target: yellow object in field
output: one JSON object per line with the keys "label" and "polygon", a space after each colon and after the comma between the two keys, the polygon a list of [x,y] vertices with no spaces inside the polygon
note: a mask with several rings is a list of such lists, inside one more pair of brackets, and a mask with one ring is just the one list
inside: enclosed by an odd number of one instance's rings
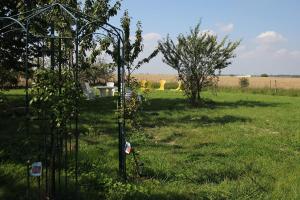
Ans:
{"label": "yellow object in field", "polygon": [[160,80],[160,87],[161,88],[157,89],[163,91],[164,89],[164,85],[165,87],[166,80]]}
{"label": "yellow object in field", "polygon": [[146,80],[142,80],[141,83],[141,89],[143,92],[146,88],[146,85],[147,81]]}
{"label": "yellow object in field", "polygon": [[181,85],[182,85],[181,81],[178,81],[178,87],[174,90],[179,91],[181,91]]}

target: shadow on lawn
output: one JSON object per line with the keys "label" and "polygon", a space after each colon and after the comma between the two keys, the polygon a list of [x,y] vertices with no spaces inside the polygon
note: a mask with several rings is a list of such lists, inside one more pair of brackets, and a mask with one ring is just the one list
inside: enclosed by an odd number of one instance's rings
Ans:
{"label": "shadow on lawn", "polygon": [[0,171],[0,199],[25,199],[26,195],[26,181],[25,183],[26,176],[22,177],[18,177],[10,176],[6,174],[1,169]]}
{"label": "shadow on lawn", "polygon": [[228,108],[249,107],[276,107],[283,104],[283,103],[266,102],[258,101],[242,100],[234,101],[216,102],[209,99],[204,100],[204,102],[202,106],[196,107],[192,107],[188,102],[186,99],[178,98],[169,99],[163,98],[159,98],[155,99],[151,99],[150,102],[150,106],[146,106],[145,110],[148,111],[154,111],[173,110],[177,110],[196,109],[200,109],[207,108],[211,109],[224,108]]}
{"label": "shadow on lawn", "polygon": [[81,111],[79,120],[81,124],[87,125],[92,129],[90,130],[83,129],[83,132],[89,134],[89,132],[94,132],[93,134],[97,135],[102,134],[107,134],[111,135],[113,133],[117,133],[117,117],[115,113],[116,111],[117,106],[116,102],[116,98],[112,97],[107,97],[103,98],[97,98],[94,100],[85,101],[82,103],[82,107],[80,109]]}
{"label": "shadow on lawn", "polygon": [[281,103],[267,102],[257,101],[241,100],[237,100],[239,101],[229,102],[231,101],[225,102],[219,102],[209,101],[207,104],[208,108],[214,109],[219,108],[230,108],[247,107],[251,107],[249,108],[256,107],[276,107],[280,105],[284,104],[286,103]]}
{"label": "shadow on lawn", "polygon": [[173,117],[152,117],[148,115],[144,115],[143,126],[152,128],[157,127],[169,125],[174,125],[179,126],[184,124],[186,125],[188,124],[197,127],[213,125],[223,125],[231,123],[235,123],[237,122],[244,123],[252,121],[250,118],[240,116],[228,115],[221,116],[215,117],[211,117],[204,115],[200,116],[188,115],[181,117],[171,118]]}

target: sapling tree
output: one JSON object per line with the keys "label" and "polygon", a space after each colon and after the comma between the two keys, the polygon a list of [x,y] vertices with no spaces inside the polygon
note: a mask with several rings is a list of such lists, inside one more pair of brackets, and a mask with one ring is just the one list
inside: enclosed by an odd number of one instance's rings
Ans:
{"label": "sapling tree", "polygon": [[202,102],[201,92],[204,88],[211,85],[217,78],[217,73],[231,64],[231,59],[235,56],[234,51],[240,43],[240,41],[233,42],[228,40],[228,36],[219,41],[217,36],[206,32],[201,32],[199,23],[186,35],[181,34],[177,37],[177,41],[173,41],[168,35],[164,40],[159,42],[159,49],[163,55],[163,61],[177,71],[179,79],[183,82],[185,94],[193,105],[197,105]]}
{"label": "sapling tree", "polygon": [[143,45],[142,28],[140,20],[136,25],[136,29],[134,38],[134,42],[130,41],[132,40],[130,25],[131,25],[131,18],[126,10],[121,20],[121,26],[123,30],[124,34],[124,45],[123,47],[125,67],[126,69],[126,87],[130,88],[131,92],[131,96],[126,101],[125,115],[127,123],[133,129],[140,129],[140,118],[139,116],[142,104],[140,96],[138,94],[138,87],[139,85],[136,79],[132,75],[133,72],[138,69],[144,64],[149,62],[153,58],[157,55],[159,49],[155,49],[148,57],[138,60],[140,54],[143,50],[144,46]]}
{"label": "sapling tree", "polygon": [[[131,31],[130,27],[131,23],[131,19],[129,16],[128,11],[126,11],[121,19],[121,26],[124,33],[123,44],[124,62],[126,74],[125,83],[127,93],[130,94],[126,100],[125,116],[127,123],[132,129],[136,129],[140,128],[139,123],[139,115],[141,108],[142,102],[141,97],[138,93],[138,88],[139,84],[132,74],[135,70],[139,69],[143,64],[148,63],[151,59],[155,57],[159,51],[156,48],[149,56],[139,60],[140,53],[143,52],[143,44],[142,29],[141,22],[138,22],[136,26],[135,36],[133,38],[131,35]],[[106,51],[112,58],[116,64],[118,61],[118,48],[117,44],[113,42],[110,38],[104,38],[100,40],[101,49]]]}
{"label": "sapling tree", "polygon": [[134,42],[131,42],[130,28],[131,22],[130,15],[129,17],[128,11],[126,11],[121,19],[121,25],[124,32],[124,55],[126,70],[126,77],[127,75],[126,82],[127,86],[131,87],[133,83],[134,84],[132,80],[132,73],[136,70],[140,68],[143,64],[147,63],[158,54],[158,49],[155,49],[149,56],[138,61],[137,60],[141,52],[143,52],[143,43],[142,30],[141,21],[137,22],[136,26],[136,30],[134,40]]}

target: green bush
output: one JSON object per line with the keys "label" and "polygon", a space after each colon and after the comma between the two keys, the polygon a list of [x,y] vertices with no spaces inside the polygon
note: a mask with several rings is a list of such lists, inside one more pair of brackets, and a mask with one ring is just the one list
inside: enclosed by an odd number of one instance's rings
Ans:
{"label": "green bush", "polygon": [[150,89],[153,88],[152,82],[148,81],[147,81],[145,85],[145,87]]}
{"label": "green bush", "polygon": [[176,82],[167,82],[165,85],[165,89],[176,89],[178,87],[178,83]]}
{"label": "green bush", "polygon": [[147,81],[146,86],[146,88],[158,89],[160,87],[160,83],[158,82],[153,82]]}
{"label": "green bush", "polygon": [[241,88],[248,88],[250,84],[249,81],[249,79],[244,77],[243,77],[239,79],[239,84]]}

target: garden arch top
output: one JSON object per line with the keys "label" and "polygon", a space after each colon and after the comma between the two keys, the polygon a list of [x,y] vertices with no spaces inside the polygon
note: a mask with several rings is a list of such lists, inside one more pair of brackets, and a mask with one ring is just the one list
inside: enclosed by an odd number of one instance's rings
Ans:
{"label": "garden arch top", "polygon": [[[3,38],[7,34],[13,31],[19,31],[23,32],[24,36],[23,38],[25,42],[25,54],[23,62],[25,68],[26,90],[25,105],[26,119],[26,131],[28,135],[29,111],[29,49],[30,45],[29,40],[34,38],[45,39],[50,39],[54,42],[54,39],[66,39],[71,40],[75,50],[74,54],[75,58],[74,68],[75,82],[78,90],[80,86],[78,76],[80,66],[79,61],[79,49],[82,40],[90,35],[99,34],[104,34],[111,38],[116,44],[118,51],[118,59],[117,63],[118,69],[118,91],[119,95],[118,100],[118,110],[124,113],[125,104],[124,67],[124,48],[122,48],[123,44],[124,34],[122,30],[106,22],[87,15],[66,5],[58,3],[52,3],[52,4],[41,6],[35,9],[26,11],[25,12],[10,16],[4,16],[0,17],[3,26],[0,29],[0,34]],[[50,36],[48,30],[46,35],[39,35],[30,30],[30,25],[38,18],[40,18],[44,15],[49,13],[55,10],[59,10],[64,18],[71,19],[73,25],[70,27],[74,33],[73,36],[65,35],[67,36],[61,35],[57,36],[52,23],[47,25],[50,29]],[[125,122],[123,113],[118,115],[119,139],[119,169],[120,175],[124,178],[126,178],[125,161]],[[75,117],[75,139],[76,143],[75,156],[76,161],[75,166],[75,178],[77,191],[78,189],[78,141],[79,133],[78,122],[79,112],[76,108]],[[91,26],[98,23],[99,24],[98,29],[86,34],[84,32]],[[54,52],[54,48],[51,44],[51,51]],[[78,107],[78,98],[76,98],[76,104]],[[98,33],[99,30],[104,32]],[[52,53],[51,57],[55,55]],[[51,196],[56,194],[50,194]]]}

